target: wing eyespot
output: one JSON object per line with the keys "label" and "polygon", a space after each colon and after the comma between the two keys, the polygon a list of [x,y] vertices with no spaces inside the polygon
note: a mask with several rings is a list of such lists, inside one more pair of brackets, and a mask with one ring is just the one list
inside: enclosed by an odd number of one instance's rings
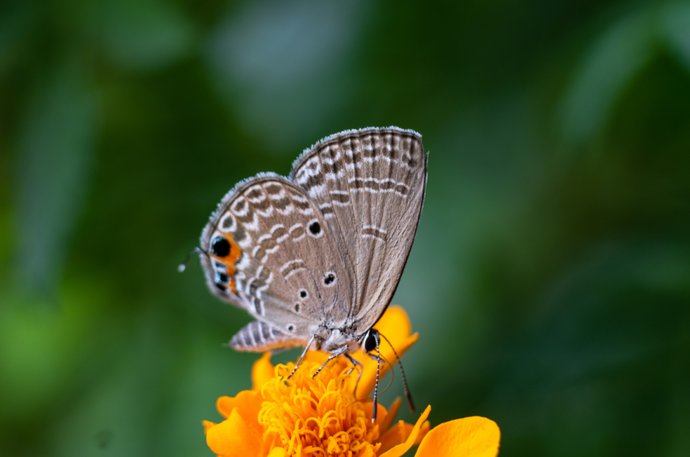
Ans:
{"label": "wing eyespot", "polygon": [[315,220],[310,222],[308,226],[308,230],[310,235],[316,238],[320,237],[322,234],[322,229],[320,223]]}
{"label": "wing eyespot", "polygon": [[217,235],[212,239],[210,247],[210,251],[212,255],[219,257],[226,257],[230,254],[230,250],[231,246],[229,241],[224,237]]}
{"label": "wing eyespot", "polygon": [[326,287],[332,287],[335,283],[337,278],[334,272],[327,272],[324,276],[323,282]]}

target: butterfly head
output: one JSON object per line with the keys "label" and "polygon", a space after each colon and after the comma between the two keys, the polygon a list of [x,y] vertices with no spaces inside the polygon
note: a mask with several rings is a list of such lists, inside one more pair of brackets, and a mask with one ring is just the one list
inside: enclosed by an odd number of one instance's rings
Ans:
{"label": "butterfly head", "polygon": [[365,353],[369,353],[373,351],[380,346],[380,335],[377,329],[371,328],[363,335],[362,335],[360,344],[362,349]]}
{"label": "butterfly head", "polygon": [[354,333],[352,328],[348,326],[340,328],[335,328],[324,325],[321,325],[314,336],[315,345],[317,350],[321,350],[330,353],[354,353],[359,349],[360,345],[359,340]]}

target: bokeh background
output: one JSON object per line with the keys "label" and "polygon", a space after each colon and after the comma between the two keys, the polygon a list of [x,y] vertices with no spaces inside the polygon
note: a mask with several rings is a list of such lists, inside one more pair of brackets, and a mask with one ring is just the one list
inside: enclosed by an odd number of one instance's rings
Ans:
{"label": "bokeh background", "polygon": [[[220,197],[238,180],[269,169],[286,175],[296,154],[323,136],[347,128],[392,124],[421,131],[430,154],[427,201],[413,252],[394,302],[405,306],[422,338],[403,360],[418,405],[433,404],[432,423],[470,415],[490,416],[502,426],[502,456],[690,456],[690,3],[677,1],[467,1],[443,3],[400,1],[242,1],[82,0],[33,2],[10,0],[0,5],[0,454],[4,456],[208,456],[200,420],[217,418],[215,398],[250,386],[249,369],[256,355],[235,353],[222,345],[249,317],[209,295],[196,262],[182,276],[176,272]],[[385,395],[387,401],[402,393],[398,378]]]}

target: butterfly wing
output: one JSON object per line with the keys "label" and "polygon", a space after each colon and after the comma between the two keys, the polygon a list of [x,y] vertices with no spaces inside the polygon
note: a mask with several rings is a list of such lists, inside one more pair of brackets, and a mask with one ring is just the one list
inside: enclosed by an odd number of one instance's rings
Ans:
{"label": "butterfly wing", "polygon": [[[328,320],[323,310],[334,308],[338,302],[351,302],[350,290],[345,286],[352,280],[336,247],[332,232],[323,215],[309,199],[304,191],[285,178],[272,174],[261,174],[240,183],[225,196],[202,233],[200,246],[205,252],[200,255],[209,288],[217,296],[246,310],[260,322],[251,324],[237,334],[236,338],[246,335],[242,343],[234,346],[244,350],[262,350],[269,347],[305,344],[319,326]],[[251,335],[266,336],[260,340],[252,341]]]}
{"label": "butterfly wing", "polygon": [[416,231],[423,203],[427,173],[427,158],[423,148],[420,135],[415,131],[389,127],[345,131],[326,138],[304,152],[294,163],[291,179],[302,188],[323,214],[329,227],[336,238],[341,257],[353,266],[352,301],[346,313],[340,316],[344,320],[353,319],[360,334],[372,327],[385,310],[392,298],[407,260]]}

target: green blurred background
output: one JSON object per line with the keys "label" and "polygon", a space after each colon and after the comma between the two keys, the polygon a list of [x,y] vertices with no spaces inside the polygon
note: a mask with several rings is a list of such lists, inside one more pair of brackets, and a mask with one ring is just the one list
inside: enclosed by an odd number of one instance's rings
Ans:
{"label": "green blurred background", "polygon": [[[249,387],[249,369],[256,356],[234,352],[222,345],[249,317],[211,297],[196,262],[181,276],[176,271],[220,198],[237,180],[267,169],[286,174],[298,153],[321,137],[346,128],[393,125],[420,130],[430,154],[427,200],[414,249],[395,301],[405,306],[422,338],[404,359],[417,404],[433,404],[432,423],[470,415],[486,415],[501,424],[503,456],[690,456],[690,3],[669,1],[472,1],[443,3],[398,1],[221,1],[87,0],[28,2],[15,0],[0,5],[0,456],[208,456],[200,420],[217,418],[215,397]],[[386,402],[402,392],[398,379],[386,393]]]}

